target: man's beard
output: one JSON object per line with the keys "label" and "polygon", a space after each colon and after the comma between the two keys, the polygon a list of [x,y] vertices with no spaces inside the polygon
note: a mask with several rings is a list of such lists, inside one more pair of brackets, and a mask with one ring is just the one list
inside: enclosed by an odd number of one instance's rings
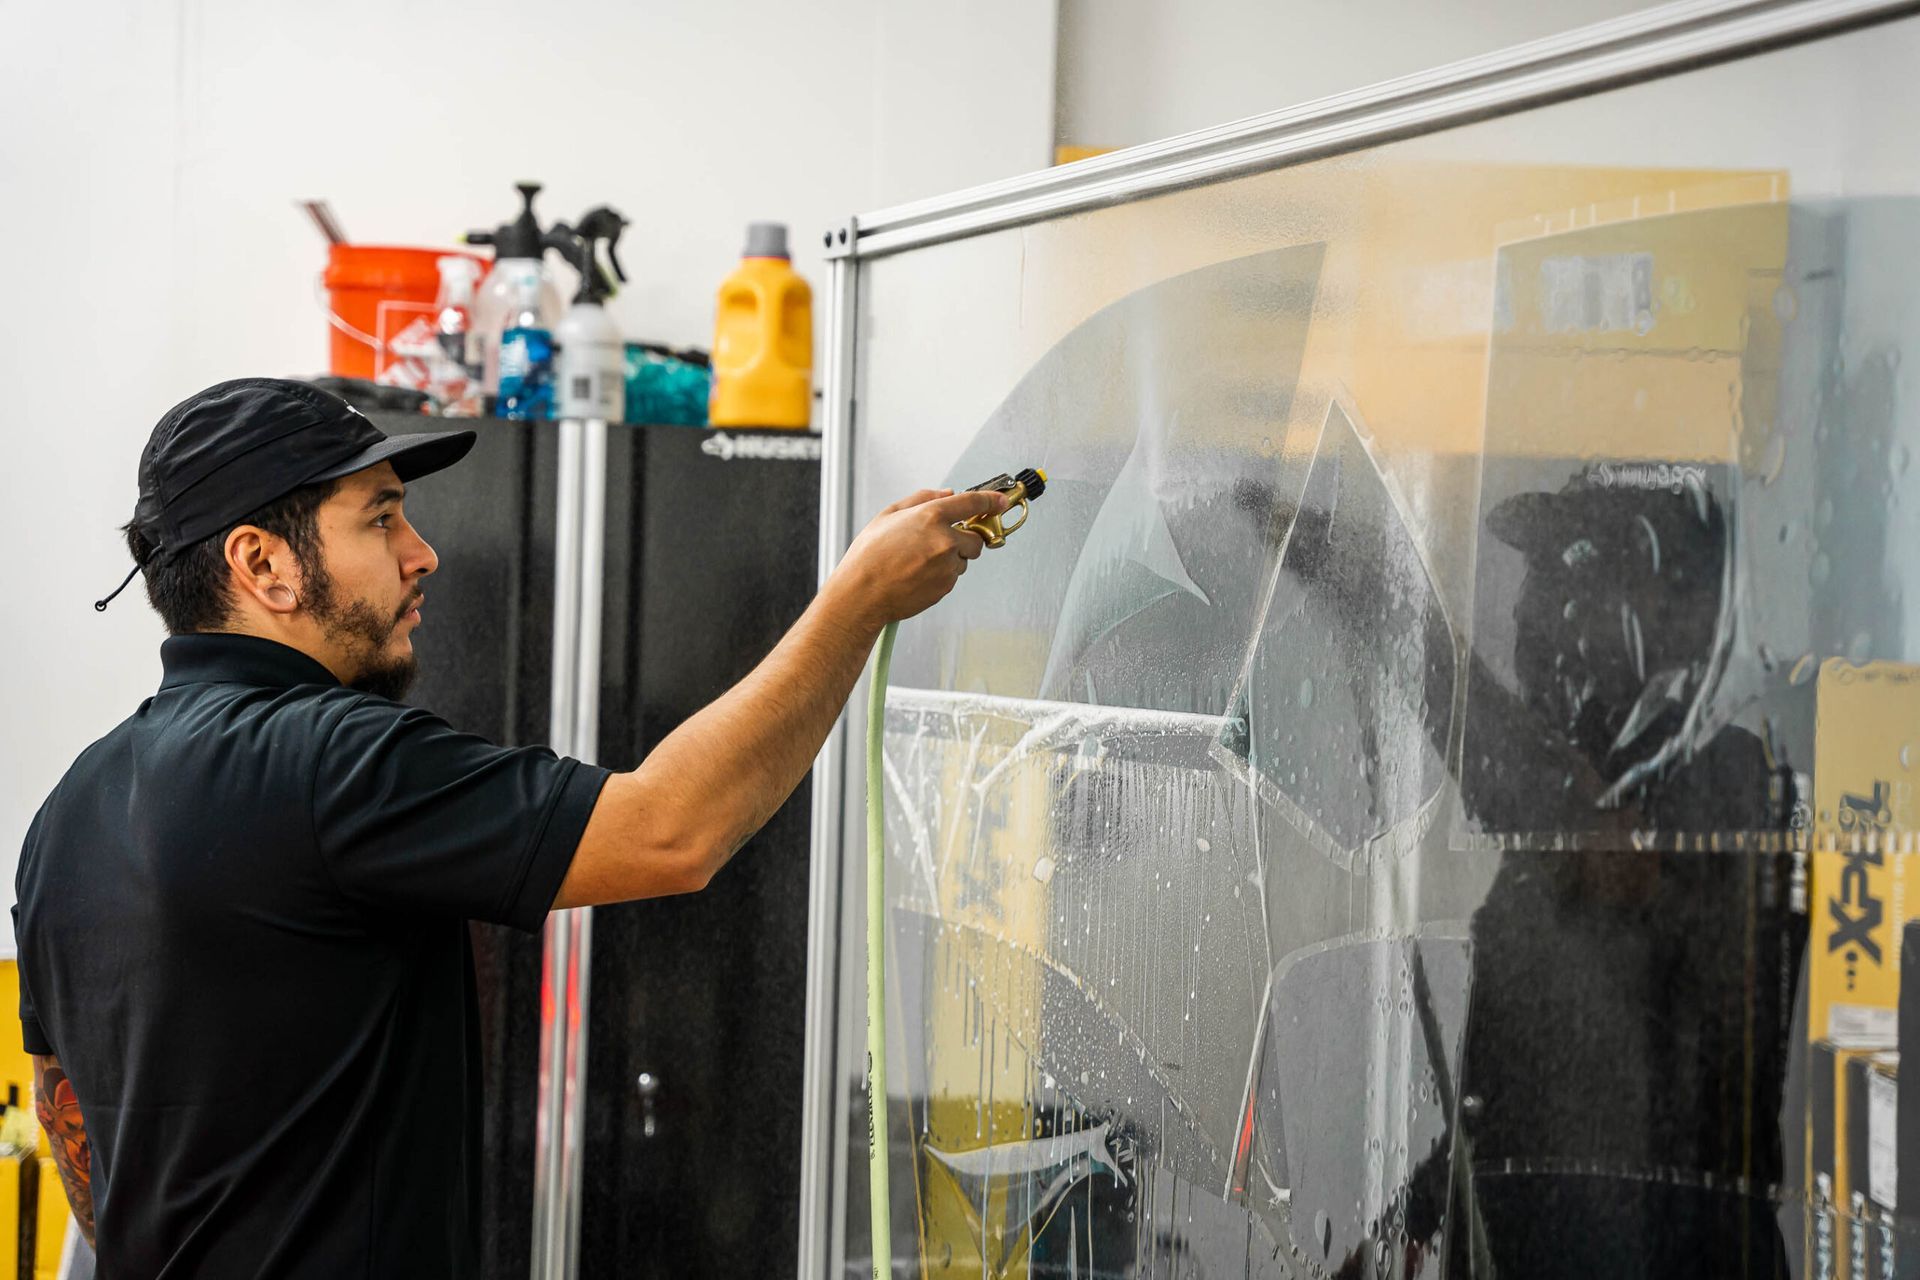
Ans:
{"label": "man's beard", "polygon": [[354,689],[397,701],[405,695],[417,673],[417,660],[411,652],[393,658],[384,654],[406,614],[414,607],[420,596],[412,593],[397,613],[387,618],[365,600],[340,601],[329,576],[323,573],[308,576],[306,604],[329,638],[347,649],[360,659],[360,673],[347,684]]}

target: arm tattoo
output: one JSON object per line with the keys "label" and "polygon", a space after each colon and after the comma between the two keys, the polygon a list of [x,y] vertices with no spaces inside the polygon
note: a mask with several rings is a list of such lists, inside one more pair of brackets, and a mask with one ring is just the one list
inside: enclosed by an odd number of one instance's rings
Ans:
{"label": "arm tattoo", "polygon": [[39,1119],[49,1138],[54,1160],[61,1176],[71,1208],[85,1238],[90,1246],[94,1243],[94,1210],[91,1186],[91,1148],[74,1089],[56,1058],[49,1055],[33,1055],[36,1109]]}

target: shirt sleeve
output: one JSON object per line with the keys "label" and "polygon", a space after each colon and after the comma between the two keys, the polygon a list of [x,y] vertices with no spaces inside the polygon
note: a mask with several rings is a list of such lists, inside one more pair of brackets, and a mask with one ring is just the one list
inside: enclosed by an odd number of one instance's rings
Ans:
{"label": "shirt sleeve", "polygon": [[529,931],[538,930],[563,879],[609,771],[535,747],[503,748],[457,730],[433,714],[367,695],[354,695],[324,739],[315,771],[312,805],[315,840],[333,882],[346,897],[377,910],[419,912],[498,922]]}
{"label": "shirt sleeve", "polygon": [[22,944],[19,893],[25,869],[32,862],[34,845],[40,825],[40,816],[36,813],[25,838],[16,875],[16,900],[11,909],[19,999],[19,1016],[22,1028],[23,1050],[30,1055],[50,1055],[55,1052],[40,1022],[30,990],[28,966]]}
{"label": "shirt sleeve", "polygon": [[13,870],[13,957],[13,972],[19,979],[19,1036],[23,1050],[32,1054],[52,1054],[55,1044],[46,1037],[46,1029],[40,1026],[40,1015],[33,1005],[33,990],[27,986],[27,950],[19,937],[19,890],[28,868],[33,862],[33,845],[40,834],[40,814],[34,814],[32,823],[27,823],[27,837],[19,847],[19,862]]}
{"label": "shirt sleeve", "polygon": [[[24,961],[16,963],[19,992],[19,1016],[22,1028],[23,1050],[30,1055],[50,1055],[55,1052],[39,1020],[31,994],[27,969]],[[19,907],[16,903],[11,910],[16,942],[19,935]]]}

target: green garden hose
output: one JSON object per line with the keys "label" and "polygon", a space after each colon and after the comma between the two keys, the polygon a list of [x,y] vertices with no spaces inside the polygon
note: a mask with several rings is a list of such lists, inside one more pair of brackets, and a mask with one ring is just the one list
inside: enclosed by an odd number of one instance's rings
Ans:
{"label": "green garden hose", "polygon": [[874,1277],[891,1276],[891,1254],[889,1162],[886,1116],[884,906],[885,831],[883,757],[886,694],[891,659],[898,623],[888,624],[879,641],[870,685],[866,766],[867,792],[867,1072],[868,1078],[871,1223]]}
{"label": "green garden hose", "polygon": [[[867,1068],[872,1264],[874,1278],[891,1277],[892,1267],[889,1153],[887,1123],[885,984],[885,829],[883,755],[886,695],[898,623],[889,623],[879,638],[869,689],[866,761],[867,817]],[[1008,494],[1009,510],[1019,507],[1020,521],[1008,526],[1001,516],[981,516],[960,525],[980,535],[988,548],[1004,546],[1007,536],[1025,525],[1031,500],[1043,494],[1047,476],[1039,469],[1027,469],[1014,476],[1001,475],[976,487]]]}

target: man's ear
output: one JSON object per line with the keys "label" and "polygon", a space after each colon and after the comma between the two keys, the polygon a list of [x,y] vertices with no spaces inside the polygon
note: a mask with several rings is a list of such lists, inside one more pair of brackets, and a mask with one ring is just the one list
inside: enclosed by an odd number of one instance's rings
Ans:
{"label": "man's ear", "polygon": [[241,525],[232,530],[224,545],[224,554],[236,590],[270,613],[285,615],[293,613],[300,605],[297,579],[292,574],[292,558],[283,539],[250,525]]}

